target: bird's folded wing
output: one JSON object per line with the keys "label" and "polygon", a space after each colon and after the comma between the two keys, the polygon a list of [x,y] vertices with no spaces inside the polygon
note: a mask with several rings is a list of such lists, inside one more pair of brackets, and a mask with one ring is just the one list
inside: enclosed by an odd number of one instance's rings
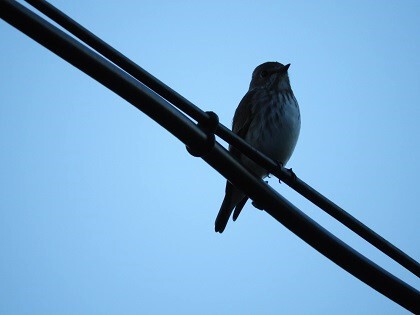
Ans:
{"label": "bird's folded wing", "polygon": [[[232,131],[239,136],[244,139],[245,139],[252,121],[255,117],[253,107],[253,100],[256,93],[258,89],[254,89],[248,91],[244,96],[240,102],[235,112],[234,118],[233,120]],[[240,159],[240,153],[237,149],[230,145],[229,149],[233,156]]]}

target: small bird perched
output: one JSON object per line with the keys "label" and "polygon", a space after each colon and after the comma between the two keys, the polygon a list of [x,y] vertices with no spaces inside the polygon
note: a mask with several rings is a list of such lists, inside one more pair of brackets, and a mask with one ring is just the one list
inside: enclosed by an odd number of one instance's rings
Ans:
{"label": "small bird perched", "polygon": [[[265,62],[254,69],[248,91],[242,99],[237,108],[233,119],[232,130],[252,146],[272,159],[285,166],[293,152],[299,136],[301,121],[298,103],[292,91],[287,71],[291,64],[284,65],[277,62]],[[243,208],[248,198],[244,193],[227,181],[224,199],[215,222],[215,231],[222,233],[224,230],[234,209],[233,220],[235,221]],[[229,150],[246,168],[257,176],[263,178],[269,175],[267,171],[239,152],[236,148],[229,146]]]}

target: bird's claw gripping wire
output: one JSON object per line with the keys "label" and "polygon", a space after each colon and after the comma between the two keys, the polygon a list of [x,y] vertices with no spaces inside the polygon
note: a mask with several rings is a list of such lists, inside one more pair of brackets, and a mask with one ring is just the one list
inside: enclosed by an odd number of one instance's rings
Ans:
{"label": "bird's claw gripping wire", "polygon": [[[288,172],[289,176],[291,177],[293,181],[296,181],[297,179],[297,177],[295,173],[292,168],[289,169],[284,167],[284,164],[276,160],[277,161],[275,161],[279,169],[284,170],[287,172]],[[279,178],[279,183],[281,183],[281,181]]]}

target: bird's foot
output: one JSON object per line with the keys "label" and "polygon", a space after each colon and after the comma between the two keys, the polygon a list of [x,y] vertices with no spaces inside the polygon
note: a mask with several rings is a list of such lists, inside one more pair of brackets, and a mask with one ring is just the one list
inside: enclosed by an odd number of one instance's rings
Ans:
{"label": "bird's foot", "polygon": [[[297,177],[295,173],[292,168],[289,169],[284,167],[284,164],[278,161],[276,161],[277,165],[280,169],[284,169],[287,173],[288,171],[289,176],[291,177],[293,181],[296,181],[297,179]],[[281,183],[281,181],[279,178],[279,183]]]}
{"label": "bird's foot", "polygon": [[[279,160],[275,160],[275,161],[277,165],[277,166],[280,170],[284,168],[284,164],[283,163],[278,161]],[[281,181],[279,178],[279,182],[281,185]]]}

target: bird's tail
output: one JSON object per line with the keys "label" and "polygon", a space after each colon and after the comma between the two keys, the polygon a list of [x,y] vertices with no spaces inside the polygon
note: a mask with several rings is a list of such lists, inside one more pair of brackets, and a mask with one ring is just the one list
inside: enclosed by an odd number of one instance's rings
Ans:
{"label": "bird's tail", "polygon": [[248,199],[243,193],[227,181],[225,196],[215,222],[215,231],[221,233],[223,232],[226,227],[228,221],[234,209],[237,208],[234,212],[238,214],[235,216],[235,220]]}
{"label": "bird's tail", "polygon": [[241,212],[248,199],[249,198],[245,196],[236,206],[232,217],[233,221],[237,221],[236,220]]}

